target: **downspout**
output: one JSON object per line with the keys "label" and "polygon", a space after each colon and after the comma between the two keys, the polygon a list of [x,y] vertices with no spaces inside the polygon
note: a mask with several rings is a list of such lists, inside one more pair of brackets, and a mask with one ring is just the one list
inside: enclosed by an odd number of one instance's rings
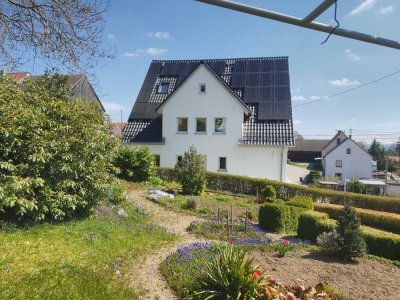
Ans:
{"label": "downspout", "polygon": [[284,150],[284,146],[282,146],[281,155],[281,161],[280,176],[280,181],[284,181],[283,178],[283,164]]}

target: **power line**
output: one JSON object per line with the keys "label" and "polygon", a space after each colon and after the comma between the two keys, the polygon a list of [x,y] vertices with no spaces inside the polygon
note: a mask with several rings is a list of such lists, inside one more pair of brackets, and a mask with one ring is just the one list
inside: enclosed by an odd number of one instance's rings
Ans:
{"label": "power line", "polygon": [[397,71],[374,80],[361,85],[332,95],[323,97],[319,99],[313,100],[295,105],[292,106],[294,107],[303,106],[309,104],[322,101],[325,100],[347,93],[361,88],[375,83],[400,73],[400,70]]}

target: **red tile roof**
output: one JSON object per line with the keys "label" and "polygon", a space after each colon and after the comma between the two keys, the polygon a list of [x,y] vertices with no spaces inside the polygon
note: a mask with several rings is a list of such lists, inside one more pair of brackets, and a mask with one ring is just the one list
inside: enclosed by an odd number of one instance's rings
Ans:
{"label": "red tile roof", "polygon": [[30,76],[30,73],[28,72],[17,72],[13,73],[7,73],[4,75],[10,78],[12,78],[16,80],[16,82],[19,82],[25,78],[25,77]]}

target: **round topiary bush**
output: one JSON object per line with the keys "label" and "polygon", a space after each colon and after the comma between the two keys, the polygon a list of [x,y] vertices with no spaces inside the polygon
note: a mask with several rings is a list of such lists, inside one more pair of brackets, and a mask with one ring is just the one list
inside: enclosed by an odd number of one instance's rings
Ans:
{"label": "round topiary bush", "polygon": [[274,187],[270,185],[266,185],[264,189],[262,189],[261,194],[265,197],[266,201],[271,202],[275,202],[277,193]]}

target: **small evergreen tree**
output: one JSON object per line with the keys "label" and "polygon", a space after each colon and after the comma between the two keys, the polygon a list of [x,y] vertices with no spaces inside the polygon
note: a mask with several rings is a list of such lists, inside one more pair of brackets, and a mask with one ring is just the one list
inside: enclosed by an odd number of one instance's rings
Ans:
{"label": "small evergreen tree", "polygon": [[205,188],[206,178],[206,171],[203,158],[197,151],[195,147],[191,146],[188,151],[184,153],[181,161],[176,164],[175,168],[177,172],[177,177],[182,186],[182,191],[184,194],[195,195],[199,195],[203,192]]}
{"label": "small evergreen tree", "polygon": [[375,139],[374,139],[368,151],[371,155],[376,160],[377,164],[377,169],[380,170],[384,170],[385,168],[385,151],[381,144]]}
{"label": "small evergreen tree", "polygon": [[264,197],[265,197],[267,201],[272,202],[274,202],[276,199],[276,191],[274,187],[270,185],[267,185],[261,192]]}
{"label": "small evergreen tree", "polygon": [[351,181],[349,183],[349,191],[355,193],[362,193],[364,190],[364,184],[360,181],[356,179],[351,179]]}
{"label": "small evergreen tree", "polygon": [[341,254],[346,258],[353,258],[361,255],[366,252],[366,246],[365,242],[360,226],[360,220],[357,216],[354,208],[346,205],[343,210],[342,214],[338,217],[338,226],[337,231],[342,238],[341,243]]}

